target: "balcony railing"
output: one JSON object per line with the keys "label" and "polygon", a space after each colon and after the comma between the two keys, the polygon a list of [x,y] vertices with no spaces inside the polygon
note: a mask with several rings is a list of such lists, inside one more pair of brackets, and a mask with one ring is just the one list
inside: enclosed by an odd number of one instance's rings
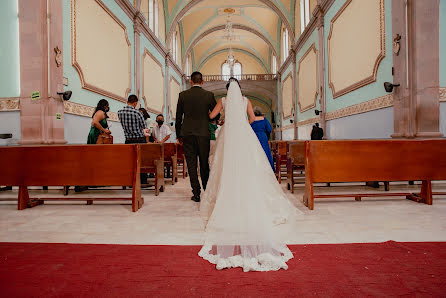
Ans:
{"label": "balcony railing", "polygon": [[[265,80],[269,81],[270,80],[274,80],[278,78],[278,74],[242,74],[244,75],[239,75],[233,76],[239,80],[251,80],[256,81],[261,80]],[[227,81],[229,80],[231,76],[227,75],[203,75],[203,80],[206,82]],[[187,76],[188,81],[190,78],[190,76]]]}

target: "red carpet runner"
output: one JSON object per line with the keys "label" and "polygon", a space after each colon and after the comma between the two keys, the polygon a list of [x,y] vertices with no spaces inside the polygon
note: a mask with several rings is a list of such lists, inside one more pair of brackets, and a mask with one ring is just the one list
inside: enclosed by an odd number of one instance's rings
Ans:
{"label": "red carpet runner", "polygon": [[87,297],[180,296],[188,297],[199,296],[236,296],[253,297],[322,296],[327,297],[350,296],[415,296],[438,297],[446,295],[446,243],[406,243],[388,242],[376,244],[296,245],[289,246],[295,257],[289,263],[289,270],[263,273],[257,272],[244,273],[239,269],[217,271],[213,265],[196,256],[200,246],[158,246],[22,243],[0,243],[0,295],[4,297],[33,296],[51,297],[58,296]]}

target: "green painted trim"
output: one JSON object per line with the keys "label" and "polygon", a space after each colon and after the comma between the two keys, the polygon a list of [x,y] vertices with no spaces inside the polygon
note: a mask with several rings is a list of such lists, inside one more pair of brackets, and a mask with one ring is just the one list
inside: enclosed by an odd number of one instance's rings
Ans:
{"label": "green painted trim", "polygon": [[199,59],[197,63],[197,65],[202,65],[202,64],[204,60],[202,59],[206,59],[203,57],[207,57],[212,51],[213,50],[222,44],[222,41],[220,41],[218,42],[213,45],[208,49],[206,51],[200,58],[199,56]]}
{"label": "green painted trim", "polygon": [[[271,35],[266,31],[265,31],[263,26],[262,26],[253,19],[251,17],[247,16],[244,14],[244,10],[242,8],[242,13],[241,13],[244,18],[245,18],[250,22],[254,24],[261,33],[271,41],[273,41],[273,39]],[[278,49],[277,47],[277,43],[271,42],[274,46],[276,43],[276,49],[275,47],[276,53]],[[280,19],[279,20],[280,22]]]}
{"label": "green painted trim", "polygon": [[194,51],[192,48],[191,53],[191,57],[192,67],[192,71],[194,71],[196,69],[195,66],[196,68],[195,57]]}
{"label": "green painted trim", "polygon": [[184,42],[183,27],[182,22],[181,20],[178,24],[180,33],[181,50],[181,57],[182,57],[181,61],[183,62],[184,58]]}
{"label": "green painted trim", "polygon": [[[218,10],[215,10],[214,15],[213,15],[204,21],[193,33],[188,41],[187,46],[186,44],[185,48],[189,48],[192,42],[196,39],[203,28],[205,26],[215,19],[218,15]],[[182,54],[184,58],[185,53],[186,52],[182,53]]]}
{"label": "green painted trim", "polygon": [[[265,73],[268,73],[268,71],[266,67],[259,58],[254,55],[251,53],[245,50],[235,48],[233,51],[238,52],[244,53],[250,56],[256,60],[263,68],[265,71]],[[213,56],[214,58],[214,56],[227,51],[227,49],[223,49],[215,52],[208,56],[199,66],[197,70],[199,71]]]}
{"label": "green painted trim", "polygon": [[[282,59],[282,37],[281,32],[282,26],[282,22],[280,19],[277,26],[277,46],[279,49],[279,51],[276,51],[279,53],[280,59],[281,61]],[[282,64],[278,63],[278,66]]]}

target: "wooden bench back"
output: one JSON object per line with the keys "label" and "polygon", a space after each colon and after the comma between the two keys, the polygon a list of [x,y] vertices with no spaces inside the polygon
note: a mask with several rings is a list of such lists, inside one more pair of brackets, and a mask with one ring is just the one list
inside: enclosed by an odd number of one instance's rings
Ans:
{"label": "wooden bench back", "polygon": [[183,156],[184,154],[184,148],[182,144],[177,144],[177,154],[179,158]]}
{"label": "wooden bench back", "polygon": [[132,185],[139,161],[137,147],[133,145],[57,145],[53,146],[34,146],[0,147],[0,185],[13,185],[35,186],[50,185],[54,186],[65,185]]}
{"label": "wooden bench back", "polygon": [[280,141],[277,143],[278,153],[281,156],[286,156],[287,152],[287,141]]}
{"label": "wooden bench back", "polygon": [[166,160],[170,160],[172,156],[176,155],[177,153],[177,144],[175,143],[164,143],[164,157]]}
{"label": "wooden bench back", "polygon": [[446,179],[446,140],[338,140],[331,141],[309,141],[306,148],[306,160],[305,165],[310,181],[315,182],[350,182],[373,181],[395,181],[418,180],[439,180]]}
{"label": "wooden bench back", "polygon": [[163,161],[164,159],[164,147],[166,144],[149,143],[147,144],[141,144],[139,145],[141,153],[141,168],[154,168],[155,166],[155,161],[158,160]]}
{"label": "wooden bench back", "polygon": [[292,158],[293,160],[293,165],[300,164],[304,165],[305,161],[305,147],[306,141],[293,141],[287,143],[288,148],[288,152],[287,154],[288,158]]}

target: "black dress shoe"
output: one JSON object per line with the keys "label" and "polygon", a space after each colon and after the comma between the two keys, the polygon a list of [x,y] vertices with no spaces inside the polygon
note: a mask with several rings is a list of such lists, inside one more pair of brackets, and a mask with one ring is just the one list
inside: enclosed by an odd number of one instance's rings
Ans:
{"label": "black dress shoe", "polygon": [[192,201],[196,202],[200,202],[200,196],[192,196],[191,199]]}

